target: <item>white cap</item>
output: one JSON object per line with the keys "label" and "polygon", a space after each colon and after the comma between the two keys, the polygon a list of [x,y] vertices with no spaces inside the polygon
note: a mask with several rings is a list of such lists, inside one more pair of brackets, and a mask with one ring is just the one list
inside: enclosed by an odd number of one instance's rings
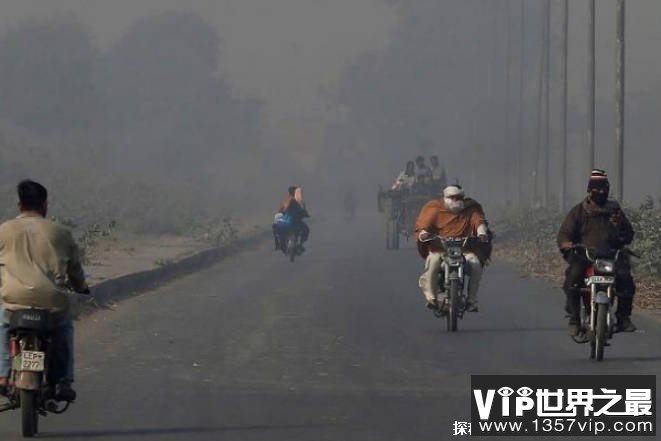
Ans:
{"label": "white cap", "polygon": [[463,188],[457,185],[451,185],[446,187],[443,191],[443,196],[445,197],[460,196],[464,196],[464,193]]}

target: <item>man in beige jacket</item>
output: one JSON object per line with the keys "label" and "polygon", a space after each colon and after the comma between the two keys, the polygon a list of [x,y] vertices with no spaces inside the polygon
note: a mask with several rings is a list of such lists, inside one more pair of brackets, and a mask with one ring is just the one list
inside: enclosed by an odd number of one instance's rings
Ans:
{"label": "man in beige jacket", "polygon": [[8,343],[6,320],[11,311],[30,308],[46,309],[61,315],[63,323],[56,328],[52,335],[53,363],[49,375],[54,383],[56,398],[67,401],[75,401],[75,393],[71,387],[73,380],[73,340],[74,332],[70,312],[71,291],[90,294],[80,262],[78,247],[70,231],[58,224],[47,219],[47,190],[37,182],[25,180],[18,184],[19,216],[0,225],[0,312],[2,319],[0,326],[0,391],[6,387],[9,368]]}

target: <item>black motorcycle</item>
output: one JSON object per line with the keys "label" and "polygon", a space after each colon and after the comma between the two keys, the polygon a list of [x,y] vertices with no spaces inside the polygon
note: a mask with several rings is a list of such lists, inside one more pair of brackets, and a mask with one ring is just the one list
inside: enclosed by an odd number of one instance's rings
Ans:
{"label": "black motorcycle", "polygon": [[22,433],[23,437],[32,437],[38,433],[39,421],[39,416],[45,416],[49,413],[60,414],[66,411],[72,402],[57,400],[55,394],[55,382],[49,375],[49,368],[55,357],[52,351],[52,333],[62,322],[60,315],[41,309],[26,309],[12,312],[7,311],[8,323],[10,370],[8,374],[7,397],[10,403],[0,406],[0,411],[20,409]]}

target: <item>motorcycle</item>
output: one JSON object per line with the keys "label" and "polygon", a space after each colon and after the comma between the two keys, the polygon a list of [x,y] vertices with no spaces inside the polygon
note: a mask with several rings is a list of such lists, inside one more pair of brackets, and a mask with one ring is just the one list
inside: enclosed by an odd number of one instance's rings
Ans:
{"label": "motorcycle", "polygon": [[438,275],[438,283],[440,287],[440,291],[447,293],[443,302],[434,311],[435,316],[439,318],[446,317],[446,321],[447,331],[452,332],[457,331],[457,324],[459,319],[463,319],[467,306],[467,294],[465,290],[465,279],[468,267],[464,256],[464,251],[470,237],[442,238],[437,235],[433,235],[428,238],[420,241],[424,243],[436,240],[440,240],[443,248],[441,270]]}
{"label": "motorcycle", "polygon": [[27,309],[11,312],[7,311],[9,343],[10,369],[8,376],[7,395],[8,403],[0,407],[0,412],[11,410],[20,409],[22,433],[23,437],[33,437],[38,433],[39,421],[39,416],[46,416],[50,413],[55,414],[61,414],[69,408],[71,402],[58,400],[55,396],[55,384],[49,377],[49,367],[53,359],[51,334],[58,324],[58,315],[42,309]]}
{"label": "motorcycle", "polygon": [[577,336],[572,337],[576,343],[590,343],[590,358],[599,361],[603,360],[604,348],[609,345],[608,341],[612,338],[615,332],[616,319],[614,313],[617,309],[618,300],[615,290],[615,264],[620,256],[621,250],[613,251],[606,253],[611,258],[596,257],[584,245],[575,245],[573,249],[577,252],[584,252],[587,259],[591,264],[585,272],[585,286],[582,290],[581,315],[581,328]]}
{"label": "motorcycle", "polygon": [[300,256],[302,253],[300,233],[298,230],[290,229],[292,230],[287,232],[281,236],[282,244],[282,250],[285,255],[289,257],[290,262],[294,262],[296,256]]}

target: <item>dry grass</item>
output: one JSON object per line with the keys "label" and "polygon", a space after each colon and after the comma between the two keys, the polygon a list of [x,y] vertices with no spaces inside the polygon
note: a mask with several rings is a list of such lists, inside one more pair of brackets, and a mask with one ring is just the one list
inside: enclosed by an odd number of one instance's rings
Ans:
{"label": "dry grass", "polygon": [[[494,257],[525,269],[531,276],[546,279],[560,286],[564,278],[564,271],[567,265],[558,252],[552,252],[547,250],[532,248],[523,244],[509,241],[495,243],[494,250]],[[637,291],[635,298],[635,306],[640,309],[651,310],[661,310],[661,281],[652,277],[638,276],[634,275],[636,279]]]}

